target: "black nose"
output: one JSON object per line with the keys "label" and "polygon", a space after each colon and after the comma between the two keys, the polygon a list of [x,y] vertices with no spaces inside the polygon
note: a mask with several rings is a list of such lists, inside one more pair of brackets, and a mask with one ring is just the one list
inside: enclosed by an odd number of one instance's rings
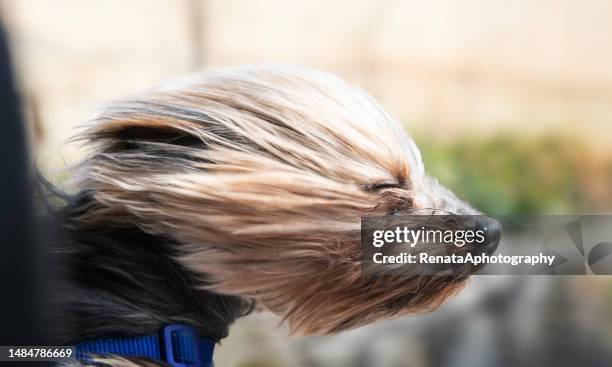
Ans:
{"label": "black nose", "polygon": [[[501,224],[496,220],[491,218],[479,216],[475,218],[474,229],[477,235],[480,234],[484,240],[480,243],[475,243],[473,252],[476,254],[485,253],[490,255],[495,252],[499,244],[501,236],[502,228]],[[481,237],[475,237],[478,239]]]}

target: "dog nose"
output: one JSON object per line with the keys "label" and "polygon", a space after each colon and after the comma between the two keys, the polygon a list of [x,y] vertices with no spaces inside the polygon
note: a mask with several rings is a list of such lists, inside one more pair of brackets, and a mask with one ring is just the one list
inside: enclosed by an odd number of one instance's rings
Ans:
{"label": "dog nose", "polygon": [[494,253],[498,247],[500,240],[501,236],[502,228],[501,224],[496,220],[492,218],[484,217],[476,217],[474,228],[477,234],[480,233],[484,239],[483,243],[475,244],[473,252],[478,253],[485,253],[490,255]]}

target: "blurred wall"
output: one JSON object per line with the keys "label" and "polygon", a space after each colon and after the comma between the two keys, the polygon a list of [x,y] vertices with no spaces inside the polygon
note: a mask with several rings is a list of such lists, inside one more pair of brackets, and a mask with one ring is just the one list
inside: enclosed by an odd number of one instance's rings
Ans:
{"label": "blurred wall", "polygon": [[12,33],[13,47],[18,59],[23,90],[33,107],[42,144],[37,146],[44,157],[51,154],[50,165],[63,165],[62,159],[71,160],[73,151],[62,146],[61,157],[57,156],[62,141],[73,133],[73,126],[92,117],[100,104],[202,67],[214,67],[257,62],[284,62],[309,65],[333,71],[365,88],[413,131],[421,131],[436,139],[460,134],[487,133],[501,129],[522,133],[562,132],[583,137],[591,144],[608,152],[607,138],[612,129],[612,48],[607,47],[611,26],[612,2],[605,0],[520,0],[509,2],[500,0],[368,1],[289,1],[277,0],[237,1],[207,0],[104,0],[2,0],[2,11]]}

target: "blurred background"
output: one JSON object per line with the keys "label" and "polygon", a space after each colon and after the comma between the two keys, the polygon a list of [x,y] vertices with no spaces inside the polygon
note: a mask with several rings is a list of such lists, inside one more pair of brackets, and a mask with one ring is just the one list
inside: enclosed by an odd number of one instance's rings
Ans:
{"label": "blurred background", "polygon": [[[0,0],[2,19],[8,29],[20,90],[25,103],[33,154],[52,181],[62,183],[61,169],[79,160],[80,148],[65,143],[79,124],[93,118],[104,103],[200,69],[259,62],[279,62],[305,65],[330,71],[364,88],[399,120],[420,146],[428,171],[470,203],[489,214],[550,214],[609,213],[612,205],[612,47],[607,46],[612,32],[612,2],[608,0],[482,0],[382,1],[344,0],[330,1],[244,0],[104,0]],[[216,354],[217,367],[294,366],[612,366],[612,278],[601,276],[561,277],[477,276],[465,291],[433,314],[385,322],[332,337],[291,338],[272,315],[255,314],[237,322]]]}

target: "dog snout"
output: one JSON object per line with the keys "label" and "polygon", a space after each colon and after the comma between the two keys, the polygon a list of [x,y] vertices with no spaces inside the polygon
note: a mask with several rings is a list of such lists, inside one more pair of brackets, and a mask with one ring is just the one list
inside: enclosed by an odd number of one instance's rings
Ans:
{"label": "dog snout", "polygon": [[501,238],[502,228],[501,224],[496,220],[492,218],[478,216],[475,220],[474,227],[476,232],[481,231],[482,236],[484,239],[481,244],[477,244],[474,247],[474,253],[485,253],[490,255],[494,253],[498,247]]}

